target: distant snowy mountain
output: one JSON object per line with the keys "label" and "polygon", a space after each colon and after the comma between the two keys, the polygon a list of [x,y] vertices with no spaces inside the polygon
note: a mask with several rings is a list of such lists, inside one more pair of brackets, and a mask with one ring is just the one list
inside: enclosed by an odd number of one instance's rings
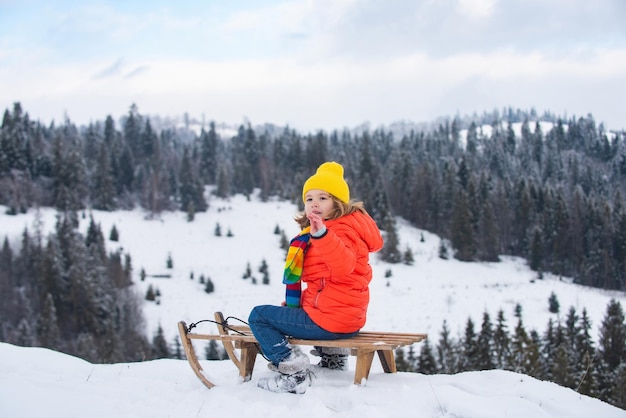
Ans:
{"label": "distant snowy mountain", "polygon": [[[186,132],[198,136],[203,130],[208,131],[210,123],[214,123],[218,135],[223,139],[229,139],[237,135],[239,127],[251,125],[257,134],[267,134],[274,137],[280,135],[287,129],[294,130],[302,135],[313,134],[318,132],[305,132],[293,127],[275,124],[270,122],[252,121],[245,119],[239,122],[233,121],[214,121],[204,115],[200,117],[186,113],[179,115],[144,115],[144,117],[149,118],[154,129],[158,130],[175,128],[180,132]],[[355,126],[338,126],[325,133],[329,134],[333,131],[342,132],[347,131],[354,135],[361,135],[365,132],[371,132],[375,130],[382,130],[393,135],[394,139],[399,139],[414,132],[429,132],[437,130],[441,126],[451,123],[455,116],[447,116],[428,121],[417,122],[409,120],[400,120],[386,124],[375,125],[367,121]],[[486,137],[490,135],[493,118],[489,119],[488,112],[479,117],[478,114],[462,116],[456,116],[461,123],[462,131],[466,132],[468,126],[473,120]],[[554,125],[555,116],[547,112],[541,118],[535,114],[529,116],[529,126],[533,132],[538,120],[545,135]],[[512,124],[517,135],[520,136],[522,121],[517,121]],[[520,118],[521,111],[517,111],[515,117]],[[507,119],[498,116],[502,121]],[[507,123],[503,122],[504,129]]]}

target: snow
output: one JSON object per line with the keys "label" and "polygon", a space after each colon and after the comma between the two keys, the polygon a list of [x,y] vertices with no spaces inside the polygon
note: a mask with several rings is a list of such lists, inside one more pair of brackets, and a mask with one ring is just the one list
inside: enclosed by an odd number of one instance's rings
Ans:
{"label": "snow", "polygon": [[334,416],[371,418],[416,416],[431,417],[521,417],[584,417],[597,416],[605,418],[624,417],[626,412],[595,399],[580,395],[551,383],[506,371],[490,371],[428,376],[410,373],[386,374],[374,368],[365,387],[352,385],[352,372],[330,372],[317,378],[304,395],[276,394],[257,388],[254,384],[255,377],[269,373],[262,361],[258,361],[251,384],[238,381],[236,367],[229,361],[203,362],[211,377],[219,385],[210,390],[202,385],[184,360],[158,360],[139,363],[94,365],[82,360],[45,349],[17,347],[2,343],[0,347],[0,414],[4,417],[62,418],[83,417],[98,418],[123,417],[203,417],[228,416],[257,418],[300,415],[304,413],[313,418]]}
{"label": "snow", "polygon": [[[411,373],[384,374],[377,359],[364,386],[352,384],[355,358],[351,357],[349,371],[317,372],[313,384],[304,395],[274,394],[256,388],[256,379],[269,373],[264,358],[258,357],[251,383],[240,382],[235,366],[229,361],[202,361],[203,368],[215,387],[209,391],[193,373],[186,360],[167,359],[135,363],[100,365],[42,348],[23,348],[0,342],[0,417],[208,417],[213,416],[272,417],[303,412],[314,418],[333,416],[372,418],[416,416],[433,417],[626,417],[625,411],[549,382],[543,382],[525,375],[497,370],[430,376]],[[184,213],[166,213],[150,220],[142,210],[84,213],[80,228],[85,231],[92,214],[107,239],[114,224],[119,232],[119,242],[106,241],[111,251],[120,248],[131,255],[136,290],[142,297],[150,284],[161,292],[160,304],[144,301],[147,335],[151,339],[160,325],[172,345],[177,338],[177,322],[183,320],[189,323],[212,318],[215,311],[246,320],[253,305],[282,302],[283,288],[280,279],[285,252],[279,248],[280,236],[273,233],[277,225],[289,239],[299,231],[293,217],[297,211],[296,205],[276,200],[262,203],[255,197],[236,196],[228,200],[212,198],[209,210],[188,223]],[[502,309],[510,330],[516,325],[514,306],[521,303],[524,326],[544,334],[549,318],[559,319],[548,311],[548,299],[553,291],[561,304],[561,320],[572,305],[580,316],[584,307],[592,322],[595,339],[609,300],[615,298],[626,307],[626,294],[582,287],[548,274],[540,281],[521,258],[503,257],[501,263],[466,263],[438,258],[439,237],[414,228],[400,219],[398,225],[401,249],[411,248],[415,260],[412,266],[386,264],[372,256],[374,275],[368,321],[363,330],[427,332],[434,348],[445,319],[455,339],[461,336],[469,316],[478,327],[486,310],[494,323],[498,310]],[[35,217],[40,217],[44,234],[54,229],[55,211],[43,209],[14,216],[0,215],[1,230],[16,252],[25,227],[33,234]],[[216,292],[207,295],[199,281],[200,274],[212,279]],[[264,259],[270,271],[270,285],[263,285],[258,268]],[[242,278],[248,262],[258,284]],[[170,274],[171,278],[139,278],[142,267],[148,275]],[[195,328],[199,332],[213,332],[211,323],[204,323]],[[168,255],[172,255],[173,269],[165,266]],[[203,347],[196,344],[196,352],[202,357]],[[218,223],[223,236],[213,234]]]}

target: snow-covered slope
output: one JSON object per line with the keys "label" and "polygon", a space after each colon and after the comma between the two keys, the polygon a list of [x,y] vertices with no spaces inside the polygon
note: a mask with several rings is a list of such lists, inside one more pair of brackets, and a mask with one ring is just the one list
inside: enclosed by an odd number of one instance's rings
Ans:
{"label": "snow-covered slope", "polygon": [[[119,242],[106,241],[111,251],[120,248],[132,257],[134,283],[138,293],[144,296],[150,284],[161,292],[160,304],[145,302],[144,310],[147,323],[147,336],[152,337],[160,324],[170,341],[177,336],[176,323],[180,320],[191,322],[212,317],[217,310],[245,320],[252,307],[258,304],[280,303],[284,297],[281,279],[285,252],[279,248],[280,236],[274,233],[277,226],[290,239],[299,230],[293,219],[298,207],[285,201],[261,202],[254,198],[249,201],[242,195],[229,200],[213,199],[207,212],[197,214],[194,222],[187,222],[185,212],[164,213],[157,219],[149,219],[142,210],[85,213],[81,221],[81,230],[86,231],[91,214],[107,239],[114,224],[119,233]],[[558,315],[548,313],[548,299],[553,291],[561,305],[562,318],[572,305],[579,314],[586,308],[595,333],[604,317],[609,299],[614,298],[626,306],[626,295],[571,284],[568,280],[545,274],[543,280],[535,280],[536,276],[522,259],[504,256],[500,263],[466,263],[453,259],[443,260],[438,257],[439,238],[429,232],[415,229],[399,218],[397,227],[402,251],[409,247],[415,256],[413,265],[383,263],[374,254],[371,259],[375,276],[371,284],[371,301],[366,328],[372,330],[427,332],[435,343],[445,319],[453,334],[462,334],[469,316],[476,325],[481,322],[483,312],[488,311],[494,323],[498,310],[502,309],[510,327],[515,326],[514,309],[519,302],[526,330],[535,329],[543,335],[550,317],[557,321]],[[18,249],[24,227],[33,232],[35,211],[15,216],[0,215],[3,233],[9,235],[12,248]],[[55,222],[55,211],[45,208],[39,215],[45,231],[53,230]],[[270,284],[262,286],[258,269],[264,259],[268,263]],[[201,275],[212,278],[216,292],[207,295],[199,281]],[[242,279],[248,263],[258,282],[255,286],[250,279]],[[170,279],[149,277],[142,282],[139,275],[142,269],[149,275],[171,275]],[[172,257],[173,269],[166,267],[168,256]],[[219,224],[221,236],[214,235]]]}
{"label": "snow-covered slope", "polygon": [[[352,371],[321,374],[304,396],[270,394],[238,381],[236,368],[229,362],[206,362],[205,369],[219,386],[209,391],[200,383],[184,360],[163,360],[131,364],[97,365],[44,349],[22,348],[0,343],[0,417],[202,417],[215,416],[270,417],[306,410],[312,417],[341,416],[377,417],[381,416],[472,417],[625,417],[626,412],[553,384],[505,371],[472,372],[453,376],[427,376],[412,374],[385,375],[376,363],[365,388],[352,385]],[[276,200],[264,203],[238,195],[228,200],[211,199],[209,210],[188,223],[184,213],[163,213],[159,219],[148,219],[142,210],[91,213],[107,238],[114,224],[119,232],[119,242],[106,241],[111,250],[121,248],[132,256],[136,292],[143,296],[150,284],[161,292],[160,303],[143,302],[148,336],[153,337],[159,324],[172,344],[177,337],[177,322],[211,319],[216,310],[246,320],[251,307],[264,303],[280,303],[283,299],[281,276],[285,252],[279,248],[280,236],[274,233],[277,226],[289,237],[297,234],[296,205]],[[561,304],[562,317],[571,305],[580,313],[586,308],[596,334],[611,297],[625,304],[625,294],[581,287],[548,275],[538,281],[523,260],[506,256],[501,263],[466,263],[438,258],[439,237],[416,229],[399,219],[400,249],[411,248],[415,260],[413,265],[390,265],[371,257],[375,276],[371,286],[371,302],[366,329],[429,333],[433,346],[437,343],[444,319],[455,337],[461,335],[469,316],[477,324],[486,310],[495,322],[498,310],[502,308],[511,328],[517,323],[513,315],[515,304],[522,305],[525,328],[543,333],[549,320],[548,299],[553,291]],[[34,231],[35,211],[15,216],[0,215],[0,224],[12,247],[17,250],[24,227]],[[38,212],[45,232],[54,229],[55,212],[47,209]],[[263,286],[258,268],[264,259],[269,266],[270,284]],[[212,278],[216,291],[208,295],[198,280],[201,275]],[[263,359],[258,359],[254,379],[267,373]],[[249,262],[258,284],[242,277]],[[140,277],[141,268],[149,275],[169,274],[171,278]],[[85,213],[80,229],[87,229],[90,213]],[[170,254],[174,267],[168,270],[166,263]],[[223,234],[214,235],[218,224]]]}

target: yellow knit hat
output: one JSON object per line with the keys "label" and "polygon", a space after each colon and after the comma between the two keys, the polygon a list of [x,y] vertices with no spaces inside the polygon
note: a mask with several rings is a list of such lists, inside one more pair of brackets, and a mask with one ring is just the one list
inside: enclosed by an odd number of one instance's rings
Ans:
{"label": "yellow knit hat", "polygon": [[335,162],[326,162],[321,165],[318,168],[315,175],[311,176],[304,184],[302,194],[303,201],[305,200],[305,196],[308,191],[313,189],[317,189],[326,191],[345,203],[349,203],[350,197],[348,184],[346,182],[343,177],[344,171],[343,167],[339,164]]}

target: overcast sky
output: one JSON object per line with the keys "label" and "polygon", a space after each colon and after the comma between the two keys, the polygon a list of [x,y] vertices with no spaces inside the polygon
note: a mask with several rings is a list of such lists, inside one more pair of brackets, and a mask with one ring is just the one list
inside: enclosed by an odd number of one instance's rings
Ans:
{"label": "overcast sky", "polygon": [[270,122],[305,131],[342,129],[368,121],[374,126],[402,120],[425,122],[438,117],[471,114],[508,106],[572,116],[592,115],[610,129],[626,129],[626,0],[229,0],[69,1],[0,0],[0,110],[10,109],[17,100],[33,119],[62,122],[65,114],[77,124],[125,115],[133,102],[144,115],[174,116],[186,113],[195,118],[238,124],[247,120],[254,124]]}

